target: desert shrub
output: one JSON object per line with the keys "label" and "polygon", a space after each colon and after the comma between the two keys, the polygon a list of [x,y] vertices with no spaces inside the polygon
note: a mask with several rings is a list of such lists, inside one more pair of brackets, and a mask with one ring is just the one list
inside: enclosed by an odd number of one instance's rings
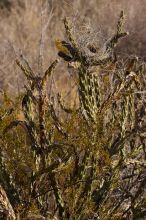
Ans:
{"label": "desert shrub", "polygon": [[[16,62],[26,78],[25,92],[14,103],[4,92],[4,100],[1,109],[1,123],[0,127],[1,135],[1,184],[6,192],[15,212],[22,219],[31,213],[40,214],[48,219],[114,219],[137,219],[146,217],[145,200],[145,185],[146,181],[145,170],[145,95],[145,64],[135,56],[121,59],[115,53],[115,48],[120,38],[124,37],[128,34],[123,30],[124,13],[121,13],[116,32],[111,38],[97,45],[98,39],[93,39],[92,31],[82,29],[82,35],[78,34],[68,19],[64,19],[67,42],[58,40],[56,42],[59,58],[52,63],[43,74],[35,74],[28,62],[22,55]],[[78,89],[79,104],[75,107],[65,106],[65,98],[59,93],[57,97],[48,96],[47,89],[47,83],[61,59],[65,60],[70,68],[77,73],[76,85]]]}
{"label": "desert shrub", "polygon": [[[24,78],[15,64],[15,57],[17,52],[20,51],[27,57],[34,71],[39,72],[38,65],[39,47],[41,36],[43,34],[42,54],[43,66],[45,70],[48,66],[48,62],[52,62],[56,56],[56,51],[54,45],[54,38],[64,38],[62,19],[66,16],[72,16],[74,23],[86,21],[88,23],[97,30],[102,30],[104,37],[109,36],[114,33],[113,32],[117,17],[120,12],[121,8],[125,10],[127,16],[127,20],[126,22],[127,28],[131,34],[126,38],[121,41],[117,48],[117,53],[121,55],[130,54],[135,54],[138,56],[146,57],[145,51],[145,30],[144,26],[145,22],[145,16],[146,4],[145,0],[128,0],[130,1],[123,0],[119,1],[115,0],[112,1],[108,0],[75,0],[71,2],[70,0],[42,0],[38,1],[34,0],[1,0],[0,3],[5,4],[4,2],[10,2],[11,7],[10,11],[4,9],[0,10],[0,46],[1,50],[0,55],[0,89],[7,89],[13,96],[17,96],[19,92],[23,90],[23,84]],[[59,78],[59,83],[62,81],[64,84],[63,88],[60,84],[59,85],[62,91],[66,84],[67,89],[69,85],[65,83],[67,72],[63,64],[58,66],[55,73],[56,78],[55,83]],[[59,74],[61,70],[62,74]]]}

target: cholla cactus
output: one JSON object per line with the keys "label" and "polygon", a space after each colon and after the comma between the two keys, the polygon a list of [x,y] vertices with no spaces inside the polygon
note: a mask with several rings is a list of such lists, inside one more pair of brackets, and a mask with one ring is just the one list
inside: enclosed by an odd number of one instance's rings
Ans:
{"label": "cholla cactus", "polygon": [[[90,149],[86,150],[82,162],[82,167],[80,171],[80,180],[89,182],[87,187],[86,185],[78,187],[78,192],[74,201],[74,207],[75,213],[77,219],[83,219],[83,207],[87,201],[86,197],[91,199],[88,200],[95,202],[95,210],[99,210],[99,216],[103,219],[111,219],[114,215],[116,219],[115,211],[120,207],[122,211],[121,202],[119,202],[119,206],[115,206],[109,210],[107,216],[103,213],[107,213],[104,207],[108,207],[111,198],[115,188],[114,184],[120,184],[120,166],[125,163],[127,156],[129,152],[126,148],[125,141],[129,132],[131,134],[136,131],[135,128],[135,103],[133,91],[141,88],[140,87],[141,67],[137,65],[140,61],[136,58],[128,59],[127,63],[122,68],[120,62],[116,58],[114,49],[121,37],[125,37],[128,33],[123,31],[124,15],[122,11],[117,26],[117,33],[107,41],[103,42],[100,46],[94,42],[90,42],[90,32],[88,32],[88,40],[85,42],[74,36],[72,28],[68,20],[66,18],[64,21],[65,28],[68,41],[64,46],[68,45],[76,52],[67,60],[61,53],[57,54],[70,64],[70,66],[76,68],[78,72],[78,85],[80,105],[80,112],[92,131],[92,135],[90,137]],[[97,167],[100,167],[100,163],[103,164],[103,176],[100,178],[103,180],[98,182],[96,178],[99,178],[99,172],[97,175]],[[112,157],[120,158],[115,167],[113,166]],[[93,177],[95,177],[96,181],[93,181]],[[121,211],[124,217],[125,213]],[[104,87],[108,85],[108,89]],[[143,171],[140,171],[140,176]],[[119,212],[119,219],[121,215]]]}
{"label": "cholla cactus", "polygon": [[[92,43],[92,38],[88,37],[89,38],[83,41],[74,37],[72,32],[72,28],[69,22],[65,17],[64,22],[67,37],[70,42],[64,43],[64,41],[59,44],[56,42],[57,49],[59,50],[59,54],[57,54],[70,63],[71,63],[73,67],[77,60],[80,65],[78,65],[79,87],[79,95],[81,107],[81,110],[84,116],[88,120],[92,120],[95,124],[98,117],[97,116],[99,112],[99,107],[101,106],[102,102],[100,95],[100,90],[98,80],[99,82],[99,76],[101,69],[105,66],[110,63],[115,64],[114,50],[113,50],[117,43],[120,38],[125,36],[128,34],[125,32],[123,32],[123,25],[124,15],[122,11],[117,26],[117,32],[112,38],[105,42],[100,47],[97,45],[97,38]],[[57,46],[62,44],[64,49],[64,53],[61,47]],[[90,37],[90,32],[88,34]],[[82,39],[85,36],[83,35]],[[68,54],[65,52],[69,52]],[[68,60],[67,57],[65,57],[68,56]],[[70,57],[69,55],[70,52]]]}
{"label": "cholla cactus", "polygon": [[[2,176],[8,172],[7,181],[15,194],[12,192],[12,202],[16,200],[15,196],[18,194],[19,204],[12,203],[13,207],[19,212],[22,219],[28,214],[34,213],[38,213],[42,215],[47,219],[72,220],[100,219],[104,220],[113,219],[133,219],[144,218],[146,213],[145,204],[145,185],[146,181],[145,168],[145,160],[146,156],[145,149],[145,94],[143,90],[145,87],[145,70],[144,63],[136,57],[120,58],[115,54],[114,48],[120,38],[128,35],[123,30],[123,12],[121,12],[115,35],[105,42],[101,37],[94,38],[91,30],[80,37],[78,33],[74,32],[70,23],[67,19],[63,19],[67,37],[67,41],[56,40],[56,46],[59,51],[58,55],[71,66],[75,68],[78,75],[77,83],[79,100],[79,107],[76,109],[66,107],[65,103],[62,96],[58,94],[58,104],[62,111],[58,115],[54,103],[54,97],[48,98],[47,93],[47,81],[54,70],[59,60],[55,60],[49,67],[42,76],[34,74],[26,59],[22,55],[16,62],[26,77],[27,81],[24,93],[21,100],[21,106],[24,116],[22,120],[14,119],[15,107],[1,113],[0,121],[6,125],[0,127],[0,132],[2,130],[1,141],[3,160],[1,167],[3,166],[3,171]],[[8,118],[12,112],[13,117],[9,121]],[[14,141],[14,133],[17,137]],[[24,136],[28,136],[26,141]]]}

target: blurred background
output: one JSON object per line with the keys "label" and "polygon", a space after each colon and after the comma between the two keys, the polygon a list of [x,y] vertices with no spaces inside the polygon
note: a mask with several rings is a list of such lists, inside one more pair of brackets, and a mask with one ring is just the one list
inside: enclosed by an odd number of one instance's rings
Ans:
{"label": "blurred background", "polygon": [[[134,54],[145,59],[146,59],[146,0],[76,0],[0,0],[0,89],[6,89],[14,97],[23,91],[24,81],[23,75],[15,63],[16,57],[22,54],[26,57],[35,73],[37,74],[41,74],[57,56],[57,51],[54,44],[55,39],[59,39],[63,40],[65,38],[64,33],[63,18],[66,16],[70,18],[74,24],[89,25],[101,32],[104,37],[107,38],[113,34],[116,29],[116,24],[121,10],[124,10],[126,16],[125,29],[129,32],[129,36],[123,39],[116,49],[118,54],[122,56]],[[67,94],[69,89],[73,86],[68,71],[66,64],[63,62],[59,64],[53,79],[54,84],[50,84],[54,87],[63,89],[64,93]]]}

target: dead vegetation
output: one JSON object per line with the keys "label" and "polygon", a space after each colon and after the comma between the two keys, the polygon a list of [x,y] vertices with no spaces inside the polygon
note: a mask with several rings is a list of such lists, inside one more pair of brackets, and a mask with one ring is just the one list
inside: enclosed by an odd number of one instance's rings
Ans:
{"label": "dead vegetation", "polygon": [[[75,29],[74,22],[68,18],[64,18],[65,40],[61,37],[56,43],[59,57],[53,60],[47,68],[43,71],[42,48],[40,47],[37,66],[32,66],[31,59],[29,63],[24,55],[17,56],[16,63],[26,80],[23,93],[14,101],[4,91],[2,95],[2,105],[0,111],[0,140],[1,144],[0,167],[0,183],[6,192],[15,213],[16,219],[24,219],[39,216],[46,219],[73,220],[99,219],[104,220],[117,219],[144,219],[146,215],[146,199],[145,195],[146,175],[146,167],[145,136],[146,132],[145,119],[145,110],[146,106],[145,97],[146,80],[145,75],[145,64],[143,60],[135,56],[119,57],[116,53],[116,47],[119,40],[127,35],[124,29],[124,14],[122,11],[115,32],[110,38],[101,41],[101,35],[95,34],[94,28],[90,30],[81,26],[82,35]],[[72,102],[70,106],[66,101],[66,97],[62,92],[48,94],[48,84],[56,73],[61,62],[67,62],[68,68],[72,73],[76,73],[75,85],[79,102]],[[29,51],[34,49],[26,45]],[[21,112],[22,116],[18,117]]]}
{"label": "dead vegetation", "polygon": [[[93,36],[101,31],[102,35],[100,40],[108,38],[113,34],[114,26],[115,28],[117,18],[120,13],[121,9],[124,9],[126,16],[126,27],[130,34],[127,38],[123,39],[117,48],[117,54],[124,55],[135,54],[139,57],[145,57],[145,35],[146,35],[144,26],[145,22],[145,11],[146,7],[145,0],[125,1],[127,0],[112,0],[112,2],[109,0],[74,0],[72,3],[68,0],[42,0],[38,1],[34,0],[23,0],[25,1],[17,0],[0,0],[2,5],[7,6],[7,1],[11,8],[4,7],[0,12],[0,46],[1,50],[0,55],[0,88],[9,90],[10,94],[16,97],[23,88],[23,82],[24,78],[16,66],[15,62],[16,56],[22,53],[28,58],[29,62],[36,73],[41,70],[38,69],[38,61],[40,52],[40,40],[43,38],[41,53],[44,71],[47,67],[49,62],[51,63],[56,57],[56,51],[54,43],[55,39],[64,39],[63,23],[62,21],[65,15],[66,16],[72,17],[73,23],[76,24],[86,23],[86,25],[93,28]],[[63,63],[57,67],[55,78],[55,82],[60,90],[64,89],[66,93],[70,90],[66,81],[69,81],[65,66]],[[82,33],[80,29],[77,33]],[[61,71],[64,74],[60,74]],[[62,84],[64,84],[63,88],[62,88]]]}

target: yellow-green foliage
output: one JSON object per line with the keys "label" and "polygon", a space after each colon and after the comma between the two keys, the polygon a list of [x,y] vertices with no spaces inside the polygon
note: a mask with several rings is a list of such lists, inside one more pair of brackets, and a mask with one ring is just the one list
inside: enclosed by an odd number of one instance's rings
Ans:
{"label": "yellow-green foliage", "polygon": [[[78,109],[67,108],[64,104],[63,96],[58,95],[58,104],[61,112],[59,116],[55,107],[55,100],[53,97],[49,98],[47,94],[47,83],[51,75],[55,73],[55,68],[59,61],[59,59],[53,62],[41,77],[34,74],[28,63],[23,56],[16,62],[24,74],[27,80],[24,93],[16,102],[10,100],[4,92],[4,100],[0,111],[1,123],[0,127],[1,141],[1,183],[9,195],[11,186],[11,195],[10,200],[15,211],[19,213],[22,219],[29,213],[40,213],[48,219],[56,218],[61,219],[80,220],[98,218],[104,220],[130,218],[141,216],[145,216],[144,197],[144,186],[146,181],[145,170],[144,123],[143,119],[144,113],[142,109],[145,105],[142,101],[142,95],[138,92],[144,90],[144,84],[141,80],[145,72],[143,62],[134,57],[123,60],[116,60],[114,54],[114,48],[120,38],[126,36],[127,33],[123,31],[123,20],[124,16],[122,11],[117,27],[117,33],[106,42],[102,51],[102,55],[90,48],[91,56],[82,49],[72,32],[72,28],[69,21],[65,18],[64,22],[68,43],[74,51],[68,64],[74,67],[74,62],[78,62],[76,69],[78,76],[78,88],[79,104]],[[60,57],[66,60],[65,54],[61,54]],[[140,159],[141,163],[137,163]]]}

